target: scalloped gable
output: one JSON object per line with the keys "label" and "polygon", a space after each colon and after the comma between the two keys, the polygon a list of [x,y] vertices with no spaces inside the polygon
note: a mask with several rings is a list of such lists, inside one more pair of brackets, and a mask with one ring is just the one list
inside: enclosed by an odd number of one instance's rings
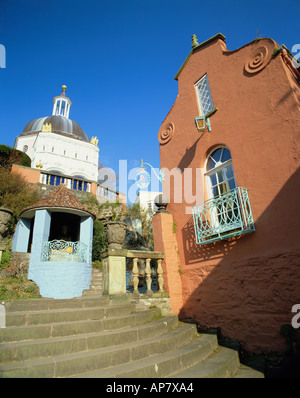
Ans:
{"label": "scalloped gable", "polygon": [[193,36],[192,50],[190,52],[185,60],[174,78],[177,81],[180,74],[184,68],[187,63],[189,59],[195,51],[215,41],[220,40],[225,41],[226,37],[221,33],[219,33],[199,44],[197,41],[196,37]]}

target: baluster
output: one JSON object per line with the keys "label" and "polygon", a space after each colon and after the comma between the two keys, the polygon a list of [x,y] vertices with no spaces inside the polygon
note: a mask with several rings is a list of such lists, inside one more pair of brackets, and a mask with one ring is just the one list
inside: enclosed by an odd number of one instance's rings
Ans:
{"label": "baluster", "polygon": [[152,283],[151,271],[150,262],[151,260],[147,258],[146,261],[146,270],[145,268],[146,274],[146,278],[147,290],[146,294],[148,295],[152,295],[151,285]]}
{"label": "baluster", "polygon": [[160,292],[164,292],[163,286],[164,280],[162,274],[163,276],[163,270],[161,265],[162,263],[162,259],[158,259],[160,260],[157,260],[158,265],[157,266],[157,270],[158,282],[159,290]]}
{"label": "baluster", "polygon": [[132,270],[133,276],[133,281],[134,289],[133,293],[135,294],[139,294],[138,288],[139,278],[138,262],[138,258],[134,258],[133,261],[133,266]]}

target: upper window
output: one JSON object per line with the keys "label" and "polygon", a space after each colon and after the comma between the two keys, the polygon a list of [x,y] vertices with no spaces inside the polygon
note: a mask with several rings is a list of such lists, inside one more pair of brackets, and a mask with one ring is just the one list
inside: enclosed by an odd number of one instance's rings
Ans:
{"label": "upper window", "polygon": [[197,90],[198,99],[200,110],[200,116],[204,116],[208,113],[214,109],[212,98],[211,94],[208,79],[206,74],[205,76],[200,79],[195,85],[195,86]]}

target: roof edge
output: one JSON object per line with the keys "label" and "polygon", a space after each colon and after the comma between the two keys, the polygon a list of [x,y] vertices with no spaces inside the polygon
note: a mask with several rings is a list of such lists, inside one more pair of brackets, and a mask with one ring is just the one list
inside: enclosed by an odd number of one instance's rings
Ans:
{"label": "roof edge", "polygon": [[51,212],[63,212],[77,215],[82,216],[91,216],[94,220],[96,219],[96,215],[92,212],[88,210],[78,209],[73,208],[64,206],[36,206],[38,207],[27,208],[21,211],[20,213],[20,217],[25,218],[32,218],[37,210],[47,210]]}
{"label": "roof edge", "polygon": [[174,78],[176,80],[178,80],[178,78],[186,64],[193,53],[201,47],[203,47],[208,44],[219,39],[224,40],[227,38],[221,33],[219,33],[213,36],[201,43],[192,48],[192,49],[185,60],[177,73]]}

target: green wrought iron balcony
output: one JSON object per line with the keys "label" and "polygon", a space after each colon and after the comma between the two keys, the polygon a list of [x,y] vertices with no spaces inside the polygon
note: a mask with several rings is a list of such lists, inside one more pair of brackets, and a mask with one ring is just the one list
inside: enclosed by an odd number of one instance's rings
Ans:
{"label": "green wrought iron balcony", "polygon": [[42,261],[59,261],[63,262],[67,261],[78,262],[87,262],[87,247],[84,243],[80,242],[70,242],[62,240],[52,240],[54,241],[43,242],[42,248],[42,252],[41,257]]}
{"label": "green wrought iron balcony", "polygon": [[251,209],[248,196],[247,189],[238,187],[224,194],[215,197],[193,207],[193,214],[196,240],[197,244],[205,244],[221,240],[225,240],[232,237],[251,232],[255,230]]}

